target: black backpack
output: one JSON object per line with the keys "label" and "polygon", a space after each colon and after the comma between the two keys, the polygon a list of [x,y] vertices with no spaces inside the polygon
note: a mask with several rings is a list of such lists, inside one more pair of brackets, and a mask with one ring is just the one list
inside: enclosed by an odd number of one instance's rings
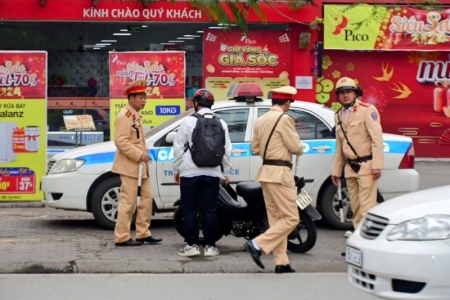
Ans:
{"label": "black backpack", "polygon": [[[193,161],[197,167],[216,167],[221,165],[223,157],[225,153],[225,132],[219,118],[211,113],[207,113],[203,115],[197,113],[191,116],[197,118],[197,122],[192,134],[192,147],[187,142],[185,153],[189,148]],[[213,116],[205,118],[206,115]]]}

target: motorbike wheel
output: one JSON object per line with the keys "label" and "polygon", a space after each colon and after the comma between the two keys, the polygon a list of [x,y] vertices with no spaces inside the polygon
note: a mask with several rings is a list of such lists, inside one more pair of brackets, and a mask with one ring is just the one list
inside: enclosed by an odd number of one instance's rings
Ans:
{"label": "motorbike wheel", "polygon": [[287,249],[292,252],[297,253],[305,253],[313,248],[317,240],[317,231],[314,222],[306,213],[299,209],[300,218],[300,222],[294,230],[288,237],[288,242]]}
{"label": "motorbike wheel", "polygon": [[[173,220],[175,228],[179,235],[185,238],[184,219],[181,209],[181,207],[177,207],[175,211],[173,216]],[[217,230],[217,234],[216,241],[220,240],[221,239],[223,235],[222,231],[218,228]],[[199,237],[199,244],[203,246],[203,237]],[[198,216],[199,220],[199,224],[201,224],[200,217],[200,215]],[[201,231],[201,225],[199,225],[200,229]]]}

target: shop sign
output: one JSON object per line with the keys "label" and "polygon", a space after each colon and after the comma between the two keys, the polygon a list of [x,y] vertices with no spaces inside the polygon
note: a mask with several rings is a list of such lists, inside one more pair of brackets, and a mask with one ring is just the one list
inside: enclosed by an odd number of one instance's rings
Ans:
{"label": "shop sign", "polygon": [[47,157],[46,152],[47,142],[46,138],[47,114],[47,103],[46,99],[47,83],[47,53],[42,51],[34,52],[10,51],[0,51],[0,190],[0,201],[39,201],[44,197],[39,188],[41,180],[45,174]]}
{"label": "shop sign", "polygon": [[227,94],[231,86],[243,82],[256,82],[260,84],[266,98],[271,89],[289,84],[289,72],[291,68],[290,63],[291,39],[288,33],[284,31],[251,31],[248,36],[243,35],[242,31],[236,30],[232,31],[214,30],[208,30],[204,32],[204,49],[203,72],[205,79],[205,87],[214,93],[215,99],[220,100],[227,100]]}
{"label": "shop sign", "polygon": [[372,50],[377,49],[389,51],[394,50],[423,50],[427,51],[448,50],[450,46],[450,9],[439,11],[427,11],[401,6],[396,6],[368,5],[362,4],[356,6],[334,5],[325,5],[325,14],[324,43],[325,49],[347,49]]}
{"label": "shop sign", "polygon": [[[109,52],[110,80],[110,124],[115,124],[115,120],[117,115],[120,111],[128,102],[126,95],[123,94],[124,90],[133,82],[137,80],[143,79],[147,81],[147,86],[146,90],[147,98],[147,102],[145,108],[140,111],[143,118],[144,127],[153,127],[159,125],[185,110],[185,53],[177,51],[148,51],[146,52]],[[114,128],[112,125],[111,130],[111,136],[114,136]]]}
{"label": "shop sign", "polygon": [[413,137],[416,157],[433,157],[450,158],[450,65],[447,52],[432,52],[398,51],[387,54],[382,52],[344,51],[325,50],[323,60],[323,78],[318,80],[316,89],[317,93],[317,101],[338,110],[340,106],[333,91],[340,76],[347,76],[355,79],[362,87],[364,91],[363,100],[376,106],[380,113],[384,132]]}
{"label": "shop sign", "polygon": [[[36,20],[59,21],[130,21],[187,22],[210,22],[211,20],[199,9],[195,8],[187,1],[174,1],[176,2],[164,1],[154,2],[145,7],[138,1],[102,0],[94,7],[92,0],[69,0],[47,1],[44,6],[39,4],[43,1],[33,0],[1,0],[0,20]],[[316,19],[320,5],[306,5],[298,10],[291,10],[287,4],[279,4],[274,2],[269,4],[261,3],[259,6],[264,13],[268,22],[290,22],[294,20],[302,22],[310,22]],[[256,13],[249,9],[249,13],[246,19],[250,22],[260,22],[260,19]],[[221,5],[229,12],[228,4],[222,1]]]}

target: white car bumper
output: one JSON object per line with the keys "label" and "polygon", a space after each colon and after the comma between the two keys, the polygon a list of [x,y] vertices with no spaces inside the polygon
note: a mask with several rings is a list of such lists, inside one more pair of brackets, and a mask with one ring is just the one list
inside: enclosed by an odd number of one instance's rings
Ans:
{"label": "white car bumper", "polygon": [[358,229],[347,241],[347,245],[362,252],[362,266],[360,267],[348,264],[348,280],[355,286],[365,291],[386,299],[449,299],[450,289],[449,271],[450,267],[450,240],[434,241],[391,241],[386,240],[387,233],[394,227],[389,224],[375,240],[366,239],[361,236]]}
{"label": "white car bumper", "polygon": [[77,172],[67,172],[69,173],[54,174],[50,174],[43,177],[42,182],[42,189],[45,193],[45,197],[42,201],[45,206],[55,208],[70,210],[76,210],[87,211],[87,193],[90,187],[98,175],[91,175],[81,174]]}

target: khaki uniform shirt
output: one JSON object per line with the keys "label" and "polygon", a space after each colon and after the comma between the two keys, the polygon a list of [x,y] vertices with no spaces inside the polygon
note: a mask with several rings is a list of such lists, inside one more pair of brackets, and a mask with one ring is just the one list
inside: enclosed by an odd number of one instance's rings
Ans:
{"label": "khaki uniform shirt", "polygon": [[[292,162],[292,152],[300,156],[303,152],[303,146],[300,137],[296,131],[293,118],[288,115],[284,115],[280,120],[270,140],[265,158],[271,160],[280,160]],[[273,106],[268,112],[257,119],[253,131],[253,136],[251,146],[252,154],[261,156],[264,160],[264,151],[271,132],[277,120],[284,111],[279,107]],[[262,165],[256,176],[256,180],[262,182],[268,182],[279,183],[288,187],[295,187],[295,183],[293,178],[293,174],[290,168],[284,166]]]}
{"label": "khaki uniform shirt", "polygon": [[[355,150],[359,157],[372,155],[372,160],[361,163],[361,167],[358,174],[353,171],[347,163],[345,169],[345,177],[356,177],[359,175],[368,175],[372,174],[372,169],[383,169],[384,163],[383,141],[382,130],[379,113],[375,106],[367,103],[363,102],[358,98],[355,103],[349,114],[345,117],[344,107],[335,114],[336,134],[336,153],[335,162],[332,174],[334,176],[341,177],[343,167],[345,162],[343,158],[352,159],[357,158],[348,143],[342,131],[343,126],[346,133],[348,140]],[[342,127],[339,124],[339,118],[342,122]]]}
{"label": "khaki uniform shirt", "polygon": [[[135,178],[138,178],[139,172],[139,163],[144,152],[149,152],[146,143],[141,115],[133,109],[128,103],[118,114],[115,123],[115,134],[114,141],[117,148],[111,172]],[[148,168],[148,163],[143,163],[143,178],[149,177]],[[139,131],[139,137],[138,139],[137,130]]]}

